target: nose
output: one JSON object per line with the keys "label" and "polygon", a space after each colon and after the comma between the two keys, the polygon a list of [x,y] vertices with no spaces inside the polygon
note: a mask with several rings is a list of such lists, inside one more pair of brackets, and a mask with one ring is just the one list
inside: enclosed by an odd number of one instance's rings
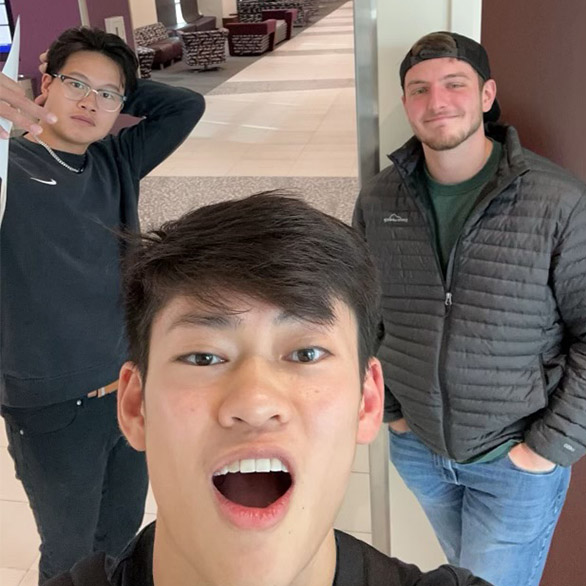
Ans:
{"label": "nose", "polygon": [[440,111],[447,106],[446,99],[446,95],[443,87],[431,86],[428,91],[428,108],[433,112]]}
{"label": "nose", "polygon": [[221,426],[227,428],[247,428],[259,430],[274,430],[287,423],[291,415],[291,408],[284,385],[285,381],[271,362],[259,357],[252,357],[243,360],[235,366],[225,391],[225,395],[220,405],[218,417]]}
{"label": "nose", "polygon": [[95,90],[91,90],[88,95],[78,101],[78,106],[84,109],[93,111],[97,111],[97,93]]}

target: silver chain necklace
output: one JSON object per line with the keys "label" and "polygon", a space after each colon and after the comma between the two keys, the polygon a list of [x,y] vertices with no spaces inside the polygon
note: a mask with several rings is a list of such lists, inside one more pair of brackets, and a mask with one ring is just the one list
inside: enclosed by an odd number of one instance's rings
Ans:
{"label": "silver chain necklace", "polygon": [[52,157],[56,161],[61,165],[70,171],[74,173],[79,174],[83,172],[86,166],[86,162],[87,154],[84,155],[84,160],[81,167],[78,169],[70,165],[64,161],[56,154],[52,148],[37,136],[33,135],[35,140],[42,146],[43,146]]}

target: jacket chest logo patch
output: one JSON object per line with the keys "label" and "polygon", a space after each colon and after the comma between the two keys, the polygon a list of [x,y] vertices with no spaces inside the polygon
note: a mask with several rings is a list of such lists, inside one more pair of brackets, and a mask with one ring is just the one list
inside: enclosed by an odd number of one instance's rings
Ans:
{"label": "jacket chest logo patch", "polygon": [[395,213],[393,213],[383,219],[384,224],[385,223],[408,223],[409,221],[407,217],[404,217],[399,215]]}

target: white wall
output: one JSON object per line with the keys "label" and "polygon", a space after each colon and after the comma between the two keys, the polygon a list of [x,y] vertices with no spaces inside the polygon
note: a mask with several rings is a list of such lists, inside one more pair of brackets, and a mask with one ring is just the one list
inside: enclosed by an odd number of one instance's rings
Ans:
{"label": "white wall", "polygon": [[157,22],[157,17],[155,0],[128,0],[132,22],[132,29]]}
{"label": "white wall", "polygon": [[[128,0],[132,19],[132,26],[133,28],[157,22],[157,17],[155,0]],[[236,13],[236,0],[199,0],[198,5],[201,13],[206,16],[216,16],[216,25],[221,28],[222,22],[222,18],[234,13]]]}
{"label": "white wall", "polygon": [[222,0],[198,0],[198,4],[199,10],[202,15],[208,16],[212,16],[216,17],[216,26],[221,28],[222,24],[222,19],[224,15],[223,10],[223,4]]}
{"label": "white wall", "polygon": [[224,17],[228,17],[230,14],[234,14],[237,12],[236,1],[237,0],[222,0],[223,8],[223,13]]}
{"label": "white wall", "polygon": [[206,16],[215,16],[217,27],[222,27],[222,18],[227,17],[232,14],[236,14],[237,10],[236,5],[236,0],[198,0],[199,11]]}

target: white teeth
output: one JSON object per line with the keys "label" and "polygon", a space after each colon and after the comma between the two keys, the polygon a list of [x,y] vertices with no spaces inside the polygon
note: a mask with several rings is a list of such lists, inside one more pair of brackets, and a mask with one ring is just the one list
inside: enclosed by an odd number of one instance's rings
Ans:
{"label": "white teeth", "polygon": [[243,473],[243,474],[256,472],[260,473],[265,472],[288,472],[287,467],[277,458],[261,458],[257,459],[243,459],[222,467],[222,468],[214,473],[214,476],[224,475],[228,473]]}
{"label": "white teeth", "polygon": [[253,459],[245,459],[240,461],[240,472],[244,474],[248,473],[252,473],[256,471],[255,466],[255,460]]}
{"label": "white teeth", "polygon": [[267,458],[268,459],[259,459],[255,461],[255,471],[258,472],[270,472],[271,470],[271,460]]}

